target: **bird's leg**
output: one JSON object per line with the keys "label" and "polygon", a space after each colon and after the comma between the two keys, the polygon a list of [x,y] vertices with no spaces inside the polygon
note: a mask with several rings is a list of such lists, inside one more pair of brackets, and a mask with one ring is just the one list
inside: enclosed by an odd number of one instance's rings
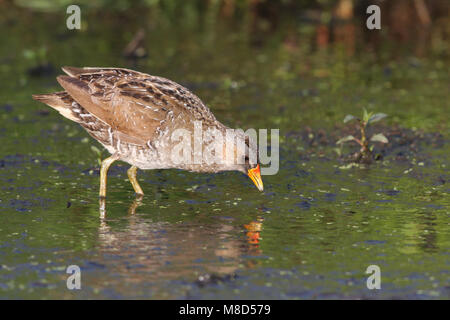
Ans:
{"label": "bird's leg", "polygon": [[137,180],[136,175],[137,171],[137,167],[136,166],[132,166],[128,169],[127,173],[130,181],[138,197],[142,197],[144,193]]}
{"label": "bird's leg", "polygon": [[114,161],[118,160],[119,157],[115,154],[111,156],[102,161],[100,172],[100,188],[99,195],[101,199],[107,198],[106,197],[106,193],[107,177],[107,173],[109,168]]}

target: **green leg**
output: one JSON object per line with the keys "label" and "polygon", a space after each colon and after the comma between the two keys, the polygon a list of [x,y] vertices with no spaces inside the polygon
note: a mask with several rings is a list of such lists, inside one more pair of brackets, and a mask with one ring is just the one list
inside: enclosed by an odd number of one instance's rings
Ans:
{"label": "green leg", "polygon": [[132,166],[128,169],[127,173],[130,181],[135,191],[138,196],[142,196],[144,194],[142,189],[139,184],[136,177],[137,169],[137,167],[136,166]]}
{"label": "green leg", "polygon": [[102,161],[100,172],[100,189],[99,194],[100,198],[106,198],[106,193],[107,177],[107,173],[109,168],[114,161],[118,160],[118,156],[117,155],[113,155]]}

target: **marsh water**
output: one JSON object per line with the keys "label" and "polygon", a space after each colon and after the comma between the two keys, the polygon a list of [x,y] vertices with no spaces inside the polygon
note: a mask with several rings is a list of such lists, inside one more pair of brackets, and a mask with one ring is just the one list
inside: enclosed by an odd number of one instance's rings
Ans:
{"label": "marsh water", "polygon": [[[115,23],[106,13],[84,17],[82,30],[67,31],[64,13],[31,13],[25,10],[14,9],[2,15],[0,31],[0,298],[51,298],[252,299],[404,298],[449,299],[450,242],[448,169],[450,149],[448,143],[449,57],[433,53],[415,55],[414,51],[394,45],[383,48],[381,53],[365,50],[350,55],[337,47],[321,50],[309,46],[307,42],[292,43],[282,28],[254,41],[251,35],[226,24],[177,26],[149,24],[145,37],[146,57],[133,60],[123,58],[123,49],[139,28],[138,21],[130,18],[123,23]],[[63,65],[125,67],[172,79],[191,89],[209,106],[219,120],[232,127],[280,129],[280,167],[277,175],[263,177],[265,190],[260,193],[247,177],[239,173],[199,174],[175,170],[139,171],[138,177],[146,194],[141,202],[137,201],[126,175],[126,163],[114,163],[109,174],[106,214],[101,218],[98,203],[99,159],[107,156],[106,151],[97,152],[91,147],[102,148],[80,126],[62,117],[55,111],[32,100],[30,95],[61,90],[55,79]],[[387,118],[372,128],[373,132],[388,132],[392,142],[386,146],[375,145],[383,157],[369,166],[354,166],[345,161],[345,155],[358,150],[352,143],[340,148],[334,143],[348,130],[342,120],[346,114],[360,115],[363,108],[388,114]],[[81,290],[68,290],[66,268],[75,264],[81,268]],[[381,290],[369,290],[366,285],[369,265],[378,265],[381,271]],[[409,135],[409,140],[395,140],[395,130]],[[299,35],[307,38],[310,29],[306,26]]]}

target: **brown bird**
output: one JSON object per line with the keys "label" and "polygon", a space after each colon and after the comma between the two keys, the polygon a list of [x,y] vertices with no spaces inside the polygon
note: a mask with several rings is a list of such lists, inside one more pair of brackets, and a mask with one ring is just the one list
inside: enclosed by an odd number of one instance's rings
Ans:
{"label": "brown bird", "polygon": [[[127,173],[136,194],[143,196],[143,192],[136,178],[137,169],[164,169],[175,168],[198,172],[214,172],[236,170],[248,175],[260,191],[264,191],[257,157],[258,149],[242,131],[234,131],[234,136],[225,135],[230,129],[218,121],[209,109],[199,98],[184,87],[168,79],[122,68],[84,68],[62,67],[67,76],[58,76],[57,81],[66,90],[49,94],[33,95],[33,99],[40,101],[55,109],[65,117],[80,124],[91,136],[102,144],[112,154],[101,163],[100,178],[100,198],[106,197],[107,170],[114,161],[121,160],[131,165]],[[197,155],[207,152],[221,161],[210,161]],[[187,139],[181,135],[174,136],[176,132],[187,134]],[[181,147],[186,147],[195,146],[187,151]],[[217,133],[222,134],[222,139],[217,139]]]}

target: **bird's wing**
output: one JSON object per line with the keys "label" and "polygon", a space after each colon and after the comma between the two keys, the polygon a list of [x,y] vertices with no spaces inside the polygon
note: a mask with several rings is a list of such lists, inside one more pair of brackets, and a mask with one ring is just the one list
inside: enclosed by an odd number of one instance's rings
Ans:
{"label": "bird's wing", "polygon": [[112,131],[109,125],[89,112],[74,100],[66,91],[65,91],[48,94],[32,95],[33,99],[44,103],[50,106],[60,112],[60,114],[69,119],[80,124],[90,135],[105,145],[112,145],[114,141],[120,140],[131,144],[145,146],[147,141],[125,134],[119,131]]}
{"label": "bird's wing", "polygon": [[145,75],[143,73],[136,71],[128,69],[123,68],[95,67],[86,67],[80,68],[68,66],[66,66],[62,67],[62,69],[67,75],[71,76],[75,76],[83,74],[102,73],[113,73],[118,76],[122,75],[126,76],[133,75],[137,76],[141,75]]}
{"label": "bird's wing", "polygon": [[70,76],[60,76],[56,79],[72,98],[97,118],[110,125],[112,129],[140,140],[145,143],[152,140],[171,122],[180,117],[184,120],[215,120],[214,116],[201,100],[187,89],[170,80],[126,69],[110,68],[82,68],[64,67],[63,70]]}

